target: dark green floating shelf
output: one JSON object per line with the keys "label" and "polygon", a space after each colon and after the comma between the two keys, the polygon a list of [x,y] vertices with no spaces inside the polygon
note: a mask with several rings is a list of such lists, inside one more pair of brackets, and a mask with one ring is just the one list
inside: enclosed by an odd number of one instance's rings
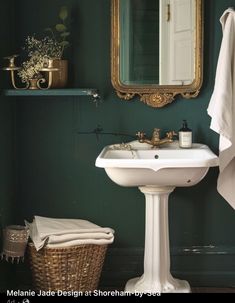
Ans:
{"label": "dark green floating shelf", "polygon": [[91,96],[96,99],[97,98],[99,98],[99,94],[97,89],[91,89],[75,88],[73,89],[58,89],[38,90],[27,90],[7,89],[3,90],[2,93],[5,96],[13,96],[17,97],[26,96],[24,97],[30,96],[28,97],[37,96],[41,97],[46,96],[54,96],[58,97],[63,96]]}

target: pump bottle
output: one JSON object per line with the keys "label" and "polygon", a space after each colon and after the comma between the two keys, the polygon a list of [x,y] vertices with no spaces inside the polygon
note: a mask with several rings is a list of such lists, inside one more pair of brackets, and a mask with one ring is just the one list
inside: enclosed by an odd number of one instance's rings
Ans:
{"label": "pump bottle", "polygon": [[180,148],[191,148],[192,146],[192,130],[188,128],[187,121],[185,120],[183,120],[183,124],[181,129],[179,131],[179,144]]}

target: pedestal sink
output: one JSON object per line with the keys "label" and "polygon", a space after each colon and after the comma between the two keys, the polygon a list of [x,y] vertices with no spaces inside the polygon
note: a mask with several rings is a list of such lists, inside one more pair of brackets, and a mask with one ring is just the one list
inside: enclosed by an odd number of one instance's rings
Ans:
{"label": "pedestal sink", "polygon": [[187,187],[195,185],[201,181],[207,173],[210,167],[218,166],[218,157],[205,145],[195,143],[191,149],[180,149],[177,142],[168,145],[160,149],[153,149],[147,144],[135,141],[127,144],[113,145],[105,147],[96,160],[96,166],[104,169],[111,180],[121,186],[130,187],[138,187],[141,192],[145,195],[146,206],[145,237],[144,272],[142,276],[128,281],[126,285],[125,290],[129,292],[156,293],[190,293],[190,287],[188,281],[183,281],[173,278],[170,272],[170,258],[169,243],[168,220],[168,200],[169,194],[173,192],[176,187]]}

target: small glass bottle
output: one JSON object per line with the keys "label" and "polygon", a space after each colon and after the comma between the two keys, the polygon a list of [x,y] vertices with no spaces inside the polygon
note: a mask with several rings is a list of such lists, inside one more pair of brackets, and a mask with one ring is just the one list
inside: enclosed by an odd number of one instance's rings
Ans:
{"label": "small glass bottle", "polygon": [[179,131],[179,146],[182,148],[191,148],[192,146],[192,130],[188,128],[187,121],[185,120],[183,120],[183,124],[181,129]]}

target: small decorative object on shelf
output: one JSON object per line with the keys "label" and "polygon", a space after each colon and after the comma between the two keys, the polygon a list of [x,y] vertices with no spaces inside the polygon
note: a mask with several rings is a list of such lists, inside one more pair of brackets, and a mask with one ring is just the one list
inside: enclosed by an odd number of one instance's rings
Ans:
{"label": "small decorative object on shelf", "polygon": [[[21,67],[16,66],[15,60],[18,55],[14,55],[4,58],[10,61],[9,62],[8,66],[2,69],[10,72],[12,85],[15,89],[28,90],[56,88],[62,88],[67,85],[68,71],[68,64],[67,60],[62,60],[65,48],[67,48],[70,44],[68,40],[70,33],[67,26],[68,11],[66,6],[60,7],[59,16],[59,23],[53,28],[47,28],[46,31],[50,34],[40,39],[33,36],[27,36],[23,50],[25,51],[28,58],[22,63]],[[15,72],[16,72],[21,81],[24,86],[17,84]]]}
{"label": "small decorative object on shelf", "polygon": [[[19,73],[28,73],[21,68],[22,67],[17,67],[15,64],[15,58],[19,55],[11,55],[13,56],[6,57],[4,58],[9,60],[9,64],[8,66],[3,68],[3,70],[11,72],[10,73],[12,86],[16,89],[26,90],[27,89],[33,90],[38,89],[47,89],[51,88],[52,83],[53,79],[53,72],[60,70],[57,68],[53,68],[52,65],[52,61],[48,59],[48,65],[45,67],[41,66],[37,71],[37,72],[32,75],[32,77],[29,77],[29,75],[25,75],[22,81],[26,85],[22,87],[18,87],[16,84],[15,75],[15,71]],[[42,76],[41,76],[40,72],[47,72],[48,74],[48,81]],[[41,86],[41,84],[46,83],[47,81],[47,86]]]}

